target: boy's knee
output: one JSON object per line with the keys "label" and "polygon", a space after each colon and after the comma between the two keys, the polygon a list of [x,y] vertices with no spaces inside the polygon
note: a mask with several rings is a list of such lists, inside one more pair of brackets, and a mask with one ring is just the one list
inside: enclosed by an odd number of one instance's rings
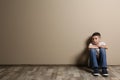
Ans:
{"label": "boy's knee", "polygon": [[91,48],[91,49],[89,50],[93,52],[97,50],[93,48]]}
{"label": "boy's knee", "polygon": [[101,48],[100,51],[100,55],[106,55],[106,49],[105,48]]}
{"label": "boy's knee", "polygon": [[100,51],[104,51],[105,53],[106,49],[104,48],[100,48]]}
{"label": "boy's knee", "polygon": [[96,49],[92,48],[90,50],[90,54],[96,54]]}

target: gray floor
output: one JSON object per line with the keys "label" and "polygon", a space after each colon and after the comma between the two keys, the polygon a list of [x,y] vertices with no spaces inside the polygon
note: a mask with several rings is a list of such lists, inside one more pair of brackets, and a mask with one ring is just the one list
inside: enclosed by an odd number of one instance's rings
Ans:
{"label": "gray floor", "polygon": [[108,66],[109,76],[110,77],[104,77],[101,75],[97,77],[93,76],[91,73],[91,69],[90,69],[86,67],[79,67],[79,68],[75,66],[27,66],[23,65],[25,66],[21,65],[23,66],[0,66],[0,80],[120,80],[120,66]]}

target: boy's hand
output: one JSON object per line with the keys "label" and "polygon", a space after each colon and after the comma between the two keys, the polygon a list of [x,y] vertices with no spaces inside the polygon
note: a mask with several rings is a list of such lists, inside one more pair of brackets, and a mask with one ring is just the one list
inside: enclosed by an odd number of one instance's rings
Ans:
{"label": "boy's hand", "polygon": [[101,48],[103,47],[99,45],[99,44],[95,45],[99,48]]}
{"label": "boy's hand", "polygon": [[98,45],[96,45],[100,48],[106,48],[107,50],[107,46],[105,45],[100,45],[102,46]]}

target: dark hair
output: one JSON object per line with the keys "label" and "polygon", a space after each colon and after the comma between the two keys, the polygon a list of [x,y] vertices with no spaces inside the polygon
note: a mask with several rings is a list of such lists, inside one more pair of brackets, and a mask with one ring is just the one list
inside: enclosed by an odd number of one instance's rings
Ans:
{"label": "dark hair", "polygon": [[99,32],[95,32],[92,34],[92,38],[94,36],[100,36],[101,38],[101,34]]}

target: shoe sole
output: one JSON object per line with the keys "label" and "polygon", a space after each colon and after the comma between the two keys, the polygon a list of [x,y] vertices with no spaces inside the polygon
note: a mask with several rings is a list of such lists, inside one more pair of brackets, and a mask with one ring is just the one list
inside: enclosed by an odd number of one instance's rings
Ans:
{"label": "shoe sole", "polygon": [[102,75],[107,77],[109,74],[102,74]]}
{"label": "shoe sole", "polygon": [[98,73],[96,73],[92,75],[96,76],[100,76],[100,74]]}

